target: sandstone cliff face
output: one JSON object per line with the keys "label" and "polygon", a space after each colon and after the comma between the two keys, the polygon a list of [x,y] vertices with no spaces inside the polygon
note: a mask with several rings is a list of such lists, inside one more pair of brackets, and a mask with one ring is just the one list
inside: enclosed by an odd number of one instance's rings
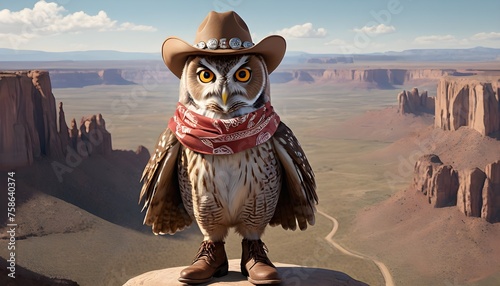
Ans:
{"label": "sandstone cliff face", "polygon": [[303,76],[307,73],[316,82],[340,82],[363,83],[372,83],[381,88],[388,88],[394,85],[401,85],[409,82],[422,81],[427,81],[431,80],[436,81],[443,76],[454,73],[456,70],[438,69],[369,69],[342,68],[338,69],[311,69],[291,70],[281,69],[272,73],[270,76],[272,83],[284,83],[298,80],[299,75]]}
{"label": "sandstone cliff face", "polygon": [[404,77],[404,81],[407,82],[433,79],[437,80],[444,76],[453,74],[457,71],[453,69],[410,69],[405,71]]}
{"label": "sandstone cliff face", "polygon": [[421,192],[428,197],[428,202],[435,207],[440,207],[456,205],[459,210],[467,216],[476,217],[481,217],[490,222],[495,222],[500,221],[500,161],[495,162],[487,165],[484,172],[477,168],[466,170],[461,170],[457,172],[452,166],[443,164],[438,156],[433,154],[421,156],[415,164],[413,182],[409,188]]}
{"label": "sandstone cliff face", "polygon": [[436,98],[435,119],[435,127],[447,130],[456,130],[462,126],[466,126],[476,130],[483,135],[488,135],[500,131],[500,78],[455,77],[444,77],[439,81]]}
{"label": "sandstone cliff face", "polygon": [[482,192],[482,206],[481,217],[485,219],[490,222],[500,221],[500,160],[486,166],[485,169],[486,178]]}
{"label": "sandstone cliff face", "polygon": [[[81,138],[75,123],[70,130],[66,124],[62,102],[59,106],[59,120],[57,120],[55,99],[52,90],[49,73],[45,71],[20,71],[18,72],[4,72],[0,73],[0,113],[0,169],[10,169],[22,166],[31,165],[35,157],[46,156],[55,159],[63,159],[68,153],[68,147],[78,151],[78,143]],[[111,150],[111,135],[106,131],[104,121],[101,115],[95,117],[96,125],[95,129],[100,132],[92,131],[91,127],[88,132],[96,134],[93,142],[97,142],[95,152],[102,154],[108,154]]]}
{"label": "sandstone cliff face", "polygon": [[119,69],[107,69],[103,70],[98,72],[98,73],[102,81],[102,84],[107,85],[131,85],[135,83],[122,78],[122,71]]}
{"label": "sandstone cliff face", "polygon": [[126,79],[122,76],[123,71],[119,69],[106,69],[102,70],[83,70],[58,70],[52,71],[50,76],[52,81],[53,88],[83,87],[93,85],[131,85],[135,84],[134,82]]}
{"label": "sandstone cliff face", "polygon": [[0,168],[21,166],[31,164],[35,156],[48,155],[56,157],[62,157],[62,151],[57,129],[55,99],[52,93],[50,80],[48,72],[38,71],[27,71],[25,72],[5,72],[0,74],[0,102],[2,102],[0,116]]}
{"label": "sandstone cliff face", "polygon": [[403,114],[415,114],[417,115],[423,113],[434,113],[435,105],[435,97],[429,97],[427,91],[425,91],[420,94],[417,88],[414,88],[410,91],[404,90],[398,94],[397,98],[398,100],[398,113]]}
{"label": "sandstone cliff face", "polygon": [[458,176],[451,166],[443,164],[437,155],[424,155],[415,164],[413,184],[412,187],[427,196],[429,203],[435,207],[442,207],[456,204],[457,193],[458,189]]}
{"label": "sandstone cliff face", "polygon": [[486,176],[484,172],[477,168],[466,170],[461,170],[459,173],[459,179],[460,185],[458,190],[457,199],[457,206],[459,210],[467,216],[476,217],[481,217],[482,201],[482,196],[483,186],[485,182]]}
{"label": "sandstone cliff face", "polygon": [[394,69],[328,69],[323,73],[322,80],[325,81],[337,81],[344,82],[351,81],[361,83],[361,82],[374,83],[381,87],[385,87],[394,84],[404,84],[404,77],[406,70]]}

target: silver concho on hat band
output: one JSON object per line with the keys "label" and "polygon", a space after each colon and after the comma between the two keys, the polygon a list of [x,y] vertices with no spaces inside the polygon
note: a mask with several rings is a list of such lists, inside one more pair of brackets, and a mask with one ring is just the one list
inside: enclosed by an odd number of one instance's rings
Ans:
{"label": "silver concho on hat band", "polygon": [[200,49],[205,49],[206,45],[205,42],[201,41],[200,42],[194,45],[196,47]]}
{"label": "silver concho on hat band", "polygon": [[227,38],[221,38],[219,41],[219,48],[223,49],[227,49],[228,47]]}
{"label": "silver concho on hat band", "polygon": [[217,49],[218,45],[218,40],[216,38],[212,38],[207,41],[207,48],[211,50],[213,50]]}
{"label": "silver concho on hat band", "polygon": [[192,45],[195,47],[199,49],[206,49],[215,50],[219,48],[220,49],[226,49],[230,48],[236,50],[242,48],[250,48],[255,45],[254,44],[253,42],[247,41],[242,42],[240,38],[234,37],[229,40],[229,42],[228,43],[227,38],[222,38],[218,40],[215,38],[210,38],[206,43],[203,41],[197,42],[199,43]]}
{"label": "silver concho on hat band", "polygon": [[242,43],[240,39],[235,37],[236,38],[231,38],[229,41],[229,46],[233,49],[238,49],[240,48]]}
{"label": "silver concho on hat band", "polygon": [[245,48],[249,48],[253,46],[254,45],[253,43],[248,41],[244,41],[242,45],[244,49]]}

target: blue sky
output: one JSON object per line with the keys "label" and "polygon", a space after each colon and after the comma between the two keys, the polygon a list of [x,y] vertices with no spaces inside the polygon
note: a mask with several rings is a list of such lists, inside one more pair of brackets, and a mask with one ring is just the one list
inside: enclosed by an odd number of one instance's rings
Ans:
{"label": "blue sky", "polygon": [[210,10],[220,11],[235,10],[247,22],[255,42],[270,34],[279,34],[286,37],[289,51],[302,51],[314,53],[364,53],[401,50],[417,48],[469,48],[477,46],[500,48],[500,0],[471,1],[467,0],[443,0],[439,1],[423,0],[343,0],[306,1],[290,0],[286,1],[252,0],[186,0],[182,1],[130,0],[113,1],[109,0],[0,0],[0,48],[41,50],[47,51],[106,50],[145,52],[159,52],[163,39],[174,34],[189,42],[193,41],[197,27]]}

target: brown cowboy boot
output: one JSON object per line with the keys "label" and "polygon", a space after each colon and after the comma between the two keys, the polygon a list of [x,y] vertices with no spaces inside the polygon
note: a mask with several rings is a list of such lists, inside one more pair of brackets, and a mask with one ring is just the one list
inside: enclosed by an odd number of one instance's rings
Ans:
{"label": "brown cowboy boot", "polygon": [[268,258],[266,253],[268,250],[264,243],[260,240],[251,240],[243,239],[242,246],[241,273],[248,277],[248,281],[256,285],[271,284],[279,284],[281,280],[275,267]]}
{"label": "brown cowboy boot", "polygon": [[228,274],[228,262],[224,246],[224,242],[203,241],[197,254],[191,265],[181,271],[179,281],[184,283],[193,284],[198,284],[208,282],[214,277],[221,277]]}

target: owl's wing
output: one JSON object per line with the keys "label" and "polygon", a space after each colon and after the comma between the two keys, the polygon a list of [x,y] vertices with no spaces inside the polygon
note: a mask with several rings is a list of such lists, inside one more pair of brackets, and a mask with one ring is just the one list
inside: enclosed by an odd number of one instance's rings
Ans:
{"label": "owl's wing", "polygon": [[300,229],[305,230],[308,223],[313,226],[315,222],[315,214],[316,210],[315,206],[318,202],[318,197],[316,193],[316,185],[313,171],[297,139],[289,128],[282,122],[281,122],[273,137],[275,149],[282,166],[283,176],[280,194],[274,215],[270,222],[271,226],[281,225],[285,229],[295,230],[298,223]]}
{"label": "owl's wing", "polygon": [[177,161],[180,149],[180,144],[175,135],[169,128],[167,128],[160,136],[155,150],[145,168],[141,178],[143,185],[140,195],[139,202],[145,201],[143,209],[147,209],[144,221],[144,224],[152,226],[153,233],[158,234],[172,234],[183,229],[191,224],[192,220],[184,207],[181,197],[179,186]]}

